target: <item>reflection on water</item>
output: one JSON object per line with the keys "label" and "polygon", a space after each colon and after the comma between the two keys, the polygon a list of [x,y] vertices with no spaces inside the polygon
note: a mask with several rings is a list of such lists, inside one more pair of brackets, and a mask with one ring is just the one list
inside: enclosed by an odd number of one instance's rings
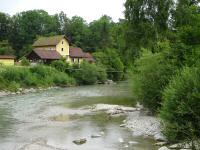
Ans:
{"label": "reflection on water", "polygon": [[[130,94],[131,93],[125,84],[120,84],[112,86],[110,85],[74,87],[73,88],[57,89],[24,95],[12,96],[0,98],[0,150],[17,150],[30,149],[26,146],[36,142],[42,142],[46,146],[50,148],[77,150],[119,150],[123,149],[132,150],[153,150],[157,148],[153,146],[153,140],[140,137],[133,137],[132,133],[127,129],[118,127],[125,118],[123,117],[118,117],[112,118],[103,113],[92,113],[86,109],[80,109],[80,107],[97,103],[120,104],[134,105],[134,102]],[[71,141],[86,137],[87,141],[85,144],[78,146]],[[91,138],[91,135],[98,134],[100,133],[104,133],[103,137],[95,138]],[[128,143],[131,141],[137,142],[139,144],[132,145]],[[118,142],[120,139],[124,139],[123,143]]]}

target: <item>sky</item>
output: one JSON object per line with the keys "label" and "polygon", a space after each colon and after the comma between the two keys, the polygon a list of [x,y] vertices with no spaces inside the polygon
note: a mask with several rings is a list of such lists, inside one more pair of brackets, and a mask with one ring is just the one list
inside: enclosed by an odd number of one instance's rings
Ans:
{"label": "sky", "polygon": [[3,12],[12,15],[16,14],[16,13],[28,10],[38,9],[42,9],[46,11],[50,14],[52,15],[61,12],[59,11],[64,11],[67,15],[69,17],[75,16],[75,15],[83,17],[88,23],[94,20],[98,20],[101,16],[105,14],[111,17],[116,22],[117,22],[119,18],[124,18],[123,12],[124,10],[124,6],[125,0],[0,0],[0,12]]}

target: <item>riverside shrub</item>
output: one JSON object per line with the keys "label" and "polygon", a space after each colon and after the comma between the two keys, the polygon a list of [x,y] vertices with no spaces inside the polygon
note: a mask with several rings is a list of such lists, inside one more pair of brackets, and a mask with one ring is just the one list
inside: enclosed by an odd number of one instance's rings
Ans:
{"label": "riverside shrub", "polygon": [[124,75],[124,65],[122,61],[116,51],[118,50],[115,49],[106,49],[104,52],[100,51],[101,52],[97,52],[93,54],[95,58],[97,64],[102,66],[103,65],[107,72],[107,76],[108,78],[113,80],[115,81],[119,81],[123,79]]}
{"label": "riverside shrub", "polygon": [[68,73],[69,72],[68,68],[69,70],[69,64],[65,62],[67,61],[65,60],[57,60],[52,62],[51,66],[62,72],[64,72]]}
{"label": "riverside shrub", "polygon": [[25,88],[32,87],[40,87],[57,86],[61,86],[74,85],[75,83],[75,79],[74,81],[73,77],[70,77],[66,74],[57,70],[54,68],[46,66],[40,65],[29,68],[25,67],[4,67],[4,68],[0,73],[0,90],[6,90],[16,91],[21,87]]}
{"label": "riverside shrub", "polygon": [[169,140],[177,142],[177,141],[182,140],[188,140],[190,141],[195,140],[200,138],[200,83],[200,63],[195,67],[186,67],[181,71],[171,80],[169,84],[165,89],[163,93],[163,106],[160,112],[160,115],[164,122],[165,126],[165,133],[167,136]]}
{"label": "riverside shrub", "polygon": [[154,53],[154,54],[149,51],[145,50],[141,58],[136,61],[135,66],[135,70],[133,76],[133,87],[134,95],[136,95],[137,99],[146,107],[154,113],[156,113],[159,108],[160,108],[162,100],[162,93],[165,87],[168,83],[171,77],[176,69],[172,64],[164,59],[163,53],[159,52],[160,53]]}
{"label": "riverside shrub", "polygon": [[29,60],[24,57],[23,57],[21,61],[21,65],[24,66],[30,66],[30,64]]}
{"label": "riverside shrub", "polygon": [[107,78],[106,76],[106,72],[104,68],[102,67],[96,66],[98,65],[87,63],[89,62],[83,61],[85,62],[82,62],[80,66],[76,65],[75,64],[72,68],[72,75],[76,80],[78,84],[83,85],[90,85],[94,84],[98,82],[105,82]]}

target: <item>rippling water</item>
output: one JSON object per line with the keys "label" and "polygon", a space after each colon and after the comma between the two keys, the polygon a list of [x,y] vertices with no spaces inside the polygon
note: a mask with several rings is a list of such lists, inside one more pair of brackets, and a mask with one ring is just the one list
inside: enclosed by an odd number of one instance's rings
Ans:
{"label": "rippling water", "polygon": [[[154,150],[157,148],[153,146],[154,141],[153,140],[141,137],[134,137],[129,129],[121,128],[119,126],[125,118],[123,117],[112,118],[101,112],[97,113],[92,113],[86,109],[80,109],[82,106],[95,104],[96,103],[121,104],[125,103],[132,106],[134,102],[129,90],[125,84],[119,84],[117,85],[108,85],[86,86],[60,89],[53,89],[51,90],[23,95],[9,96],[0,98],[0,150],[36,150],[38,146],[34,147],[38,143],[42,146],[38,149],[50,150],[54,149],[79,150],[119,150],[123,149],[132,150]],[[81,146],[75,145],[72,141],[81,138],[86,138],[87,142]],[[105,134],[99,138],[91,138],[91,135],[100,133],[100,132]],[[135,142],[138,144],[131,145],[129,144],[130,140]],[[118,142],[121,138],[125,141],[122,143]]]}

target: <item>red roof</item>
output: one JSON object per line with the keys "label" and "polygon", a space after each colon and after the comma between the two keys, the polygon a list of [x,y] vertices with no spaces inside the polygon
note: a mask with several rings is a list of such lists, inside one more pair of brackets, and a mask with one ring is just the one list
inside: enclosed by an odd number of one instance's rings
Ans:
{"label": "red roof", "polygon": [[81,48],[74,47],[70,47],[69,53],[70,55],[70,57],[75,58],[85,58],[85,54]]}
{"label": "red roof", "polygon": [[84,51],[80,48],[74,47],[70,47],[70,57],[73,58],[83,58],[88,61],[93,62],[95,61],[93,57],[90,53],[88,53],[82,52]]}
{"label": "red roof", "polygon": [[42,59],[47,59],[56,60],[61,59],[62,56],[55,50],[48,50],[37,48],[38,49],[34,49],[33,52],[34,52]]}
{"label": "red roof", "polygon": [[11,55],[0,55],[0,59],[15,59],[15,56]]}
{"label": "red roof", "polygon": [[85,53],[85,59],[89,61],[93,61],[94,62],[95,61],[92,55],[93,54],[87,53]]}

